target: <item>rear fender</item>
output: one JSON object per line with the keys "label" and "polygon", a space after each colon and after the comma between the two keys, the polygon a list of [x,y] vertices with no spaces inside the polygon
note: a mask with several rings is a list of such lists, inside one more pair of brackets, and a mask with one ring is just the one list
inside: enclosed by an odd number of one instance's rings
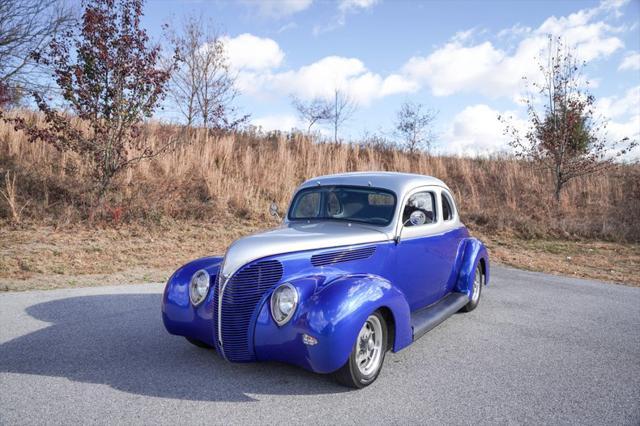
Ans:
{"label": "rear fender", "polygon": [[464,248],[462,260],[456,284],[454,291],[464,293],[471,297],[475,272],[477,265],[482,261],[483,270],[485,277],[485,285],[489,284],[489,258],[487,249],[482,242],[474,238],[467,238],[464,243]]}

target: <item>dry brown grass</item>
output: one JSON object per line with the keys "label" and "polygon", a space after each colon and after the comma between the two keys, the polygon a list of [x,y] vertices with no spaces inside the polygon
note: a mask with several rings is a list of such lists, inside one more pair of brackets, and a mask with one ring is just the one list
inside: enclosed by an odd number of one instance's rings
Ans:
{"label": "dry brown grass", "polygon": [[[465,224],[488,241],[493,259],[521,267],[633,283],[640,283],[638,244],[640,240],[640,165],[621,166],[603,173],[574,180],[566,188],[559,206],[553,200],[550,176],[510,157],[480,158],[476,159],[445,156],[411,156],[389,147],[372,144],[315,143],[303,135],[239,133],[206,137],[202,131],[186,132],[174,126],[152,123],[144,127],[144,137],[153,145],[162,145],[170,139],[177,141],[177,149],[161,157],[136,165],[118,178],[104,205],[92,211],[90,196],[90,168],[77,155],[59,152],[42,143],[28,143],[25,136],[0,121],[0,180],[8,197],[0,197],[0,281],[16,283],[45,279],[49,285],[68,285],[82,274],[96,282],[110,281],[117,272],[123,281],[158,280],[182,262],[195,256],[221,252],[233,238],[274,224],[266,212],[271,199],[285,207],[294,188],[305,179],[322,174],[363,170],[388,170],[412,172],[436,176],[446,182],[454,192]],[[22,112],[32,120],[40,120],[36,114]]]}
{"label": "dry brown grass", "polygon": [[[640,166],[622,166],[604,173],[574,180],[566,188],[559,206],[552,200],[550,176],[512,158],[502,157],[483,159],[420,155],[413,157],[388,147],[352,144],[315,143],[302,135],[239,133],[206,138],[202,131],[187,133],[174,126],[151,123],[144,128],[144,137],[153,145],[162,145],[170,138],[177,141],[178,149],[157,159],[139,164],[120,176],[98,218],[108,222],[132,222],[156,224],[167,218],[215,222],[232,217],[265,221],[267,207],[272,198],[285,207],[294,188],[304,180],[317,175],[357,170],[388,170],[412,172],[436,176],[446,182],[455,193],[464,221],[473,228],[487,233],[506,232],[522,238],[595,238],[616,241],[640,241]],[[34,223],[62,226],[80,222],[90,216],[88,199],[90,171],[85,162],[73,154],[61,153],[42,143],[29,144],[23,134],[0,122],[0,177],[10,172],[16,179],[15,205],[28,204],[20,216]],[[5,202],[0,202],[0,217],[10,221],[13,209]],[[39,116],[23,112],[36,121]]]}

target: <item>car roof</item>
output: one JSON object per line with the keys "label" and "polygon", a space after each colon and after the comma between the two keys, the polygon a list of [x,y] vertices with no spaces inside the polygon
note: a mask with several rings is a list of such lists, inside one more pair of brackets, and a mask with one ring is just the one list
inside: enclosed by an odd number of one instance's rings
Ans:
{"label": "car roof", "polygon": [[417,187],[424,186],[439,186],[448,189],[447,185],[443,182],[435,177],[417,174],[394,172],[351,172],[320,176],[305,181],[297,190],[315,186],[351,185],[356,186],[368,186],[391,190],[397,195],[401,197],[407,192]]}

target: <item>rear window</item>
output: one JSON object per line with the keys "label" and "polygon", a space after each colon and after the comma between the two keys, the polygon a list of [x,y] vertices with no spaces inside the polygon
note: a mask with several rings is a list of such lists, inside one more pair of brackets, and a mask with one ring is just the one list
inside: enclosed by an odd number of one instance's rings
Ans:
{"label": "rear window", "polygon": [[443,191],[441,195],[442,204],[443,220],[447,221],[453,219],[454,213],[452,203],[448,194]]}

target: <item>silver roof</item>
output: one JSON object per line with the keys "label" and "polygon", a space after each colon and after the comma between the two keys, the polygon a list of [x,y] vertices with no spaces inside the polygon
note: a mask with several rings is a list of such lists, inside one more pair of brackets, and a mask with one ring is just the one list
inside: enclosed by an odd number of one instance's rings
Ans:
{"label": "silver roof", "polygon": [[297,188],[299,189],[321,185],[342,185],[369,186],[386,189],[393,191],[398,197],[402,198],[405,193],[417,187],[430,185],[443,187],[448,189],[447,185],[439,179],[429,176],[409,173],[391,172],[351,172],[321,176],[306,181]]}

